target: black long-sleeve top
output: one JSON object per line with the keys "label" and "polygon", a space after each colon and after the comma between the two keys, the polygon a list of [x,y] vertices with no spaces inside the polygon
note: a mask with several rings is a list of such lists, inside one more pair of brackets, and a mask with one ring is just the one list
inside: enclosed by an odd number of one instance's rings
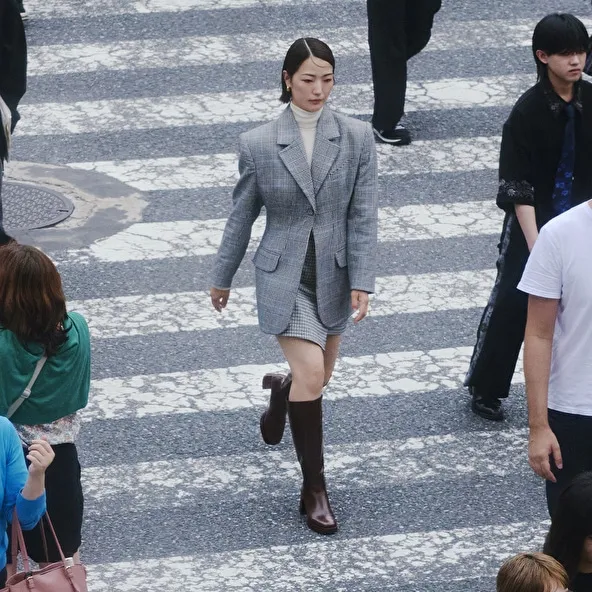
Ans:
{"label": "black long-sleeve top", "polygon": [[[523,94],[517,102],[503,128],[499,168],[499,187],[496,205],[507,211],[513,211],[516,204],[532,205],[535,209],[537,224],[539,228],[557,214],[553,211],[552,200],[556,174],[562,151],[566,121],[565,102],[555,93],[548,79],[543,79]],[[573,206],[592,198],[592,84],[581,80],[575,85],[573,102],[575,109],[575,162],[571,201]]]}

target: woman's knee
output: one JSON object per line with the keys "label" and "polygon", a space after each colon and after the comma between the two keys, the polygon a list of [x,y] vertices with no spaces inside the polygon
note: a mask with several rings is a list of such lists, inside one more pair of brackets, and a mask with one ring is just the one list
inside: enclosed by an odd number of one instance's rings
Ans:
{"label": "woman's knee", "polygon": [[297,388],[299,387],[311,394],[320,394],[325,382],[325,371],[322,365],[311,365],[305,368],[300,369],[295,372],[293,370],[293,383]]}

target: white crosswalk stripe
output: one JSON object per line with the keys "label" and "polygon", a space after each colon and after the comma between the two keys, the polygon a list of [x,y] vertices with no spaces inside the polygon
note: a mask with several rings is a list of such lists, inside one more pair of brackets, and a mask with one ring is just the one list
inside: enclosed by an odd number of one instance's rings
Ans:
{"label": "white crosswalk stripe", "polygon": [[[421,586],[434,582],[466,579],[470,580],[485,575],[494,576],[489,564],[525,549],[535,548],[541,545],[548,527],[548,522],[521,522],[437,531],[412,532],[338,541],[324,541],[297,545],[260,548],[198,556],[171,557],[140,562],[123,562],[111,565],[98,565],[91,571],[90,582],[96,592],[125,592],[132,589],[156,590],[152,574],[158,574],[158,590],[165,592],[176,592],[180,588],[212,592],[223,591],[242,585],[245,590],[265,589],[271,592],[296,592],[303,589],[319,589],[327,580],[327,574],[331,574],[331,581],[337,590],[341,586],[363,585],[366,580],[375,581],[381,588],[395,581],[399,584]],[[302,564],[307,566],[306,577],[302,576]]]}
{"label": "white crosswalk stripe", "polygon": [[[29,90],[15,138],[16,146],[73,141],[83,147],[71,157],[56,156],[75,170],[101,172],[146,193],[151,216],[82,248],[64,248],[52,253],[64,277],[70,307],[87,317],[94,342],[93,379],[80,442],[86,508],[83,556],[88,561],[90,592],[356,590],[413,589],[467,592],[492,581],[501,560],[515,552],[539,548],[548,528],[542,490],[528,467],[523,395],[510,400],[518,420],[493,427],[471,417],[463,381],[471,358],[475,327],[453,327],[464,314],[475,316],[487,301],[495,276],[493,257],[485,264],[493,235],[500,233],[503,215],[493,194],[501,138],[472,125],[461,137],[423,129],[407,148],[377,145],[381,182],[396,187],[379,210],[380,253],[417,249],[423,265],[408,272],[394,257],[371,299],[372,331],[382,331],[381,320],[395,327],[377,350],[351,323],[343,339],[348,352],[339,359],[327,389],[326,473],[343,534],[331,539],[314,538],[296,518],[300,474],[288,430],[277,449],[262,445],[257,421],[270,396],[260,385],[265,372],[288,372],[271,339],[261,350],[244,335],[257,327],[254,286],[233,288],[228,306],[221,315],[211,309],[206,286],[188,286],[175,275],[183,265],[211,265],[227,220],[205,215],[197,208],[171,216],[166,200],[198,195],[206,211],[226,191],[228,208],[237,173],[237,156],[220,137],[274,118],[283,108],[269,83],[233,92],[242,66],[279,69],[287,45],[299,35],[316,36],[331,44],[339,64],[369,62],[364,1],[335,0],[322,6],[362,13],[355,26],[327,26],[324,19],[310,29],[293,17],[295,10],[319,16],[319,2],[280,0],[25,0],[34,25],[29,31]],[[417,121],[437,116],[445,124],[459,113],[500,116],[534,80],[534,73],[508,72],[482,64],[479,76],[465,75],[459,53],[489,49],[491,54],[529,47],[536,19],[476,20],[464,15],[452,21],[437,17],[427,53],[442,69],[414,73],[408,85],[406,110]],[[335,87],[330,104],[339,112],[369,120],[373,96],[369,70]],[[139,81],[84,97],[79,80],[107,80],[112,72],[162,74],[162,82],[148,88]],[[48,26],[63,31],[89,17],[107,25],[103,33],[80,29],[73,43],[58,42],[43,33]],[[213,73],[207,85],[175,89],[175,73],[202,70]],[[261,33],[249,18],[287,16],[286,29]],[[125,159],[94,148],[106,132],[120,146],[132,145]],[[494,181],[472,193],[455,181],[475,172]],[[429,191],[412,196],[397,187],[403,178],[424,178]],[[265,226],[264,211],[254,226],[244,265],[248,268]],[[217,149],[188,151],[182,137],[188,128]],[[172,139],[135,158],[132,142],[150,142],[165,131]],[[35,89],[54,79],[65,86],[63,95],[46,101]],[[183,19],[217,23],[217,30],[188,32]],[[218,352],[205,349],[212,336],[233,354],[220,363]],[[434,266],[443,256],[471,262],[470,268]],[[422,339],[413,345],[397,334],[399,323]],[[524,382],[521,358],[512,381],[521,390]],[[275,508],[261,525],[253,525],[266,504]],[[443,177],[453,190],[445,197],[437,186]],[[484,252],[459,253],[481,240]],[[458,16],[457,8],[445,6],[441,12]],[[244,450],[232,446],[235,438],[247,443]],[[188,338],[201,346],[187,353]],[[155,282],[154,273],[165,273],[164,282]]]}
{"label": "white crosswalk stripe", "polygon": [[[226,219],[208,219],[206,220],[145,223],[133,224],[126,229],[105,239],[97,241],[89,248],[68,251],[58,260],[62,263],[87,263],[92,259],[107,262],[116,262],[215,255],[221,241]],[[447,204],[414,205],[397,208],[387,207],[379,208],[379,242],[413,241],[498,234],[501,226],[502,213],[490,199],[471,202],[458,202]],[[264,213],[253,226],[249,250],[254,250],[260,241],[265,225]]]}
{"label": "white crosswalk stripe", "polygon": [[[232,187],[238,178],[237,159],[235,153],[220,153],[216,154],[117,161],[87,162],[70,163],[71,167],[107,174],[141,191],[166,190],[208,187]],[[378,146],[378,161],[381,176],[439,173],[444,172],[475,171],[497,168],[500,140],[498,136],[425,141],[417,141],[410,145],[394,152],[390,146],[384,145]]]}
{"label": "white crosswalk stripe", "polygon": [[[121,99],[101,101],[78,102],[67,105],[56,103],[48,103],[23,106],[22,113],[25,120],[17,133],[27,135],[48,135],[109,132],[115,128],[122,130],[138,130],[172,128],[196,125],[249,122],[263,122],[277,117],[284,107],[276,99],[276,91],[270,89],[261,91],[163,97],[156,101],[152,97],[131,100]],[[409,84],[406,111],[410,112],[426,110],[505,106],[511,105],[517,95],[525,91],[532,82],[532,78],[527,76],[514,76],[477,79],[448,79]],[[331,103],[335,109],[346,114],[359,115],[370,115],[373,97],[370,85],[347,85],[335,88]]]}
{"label": "white crosswalk stripe", "polygon": [[[269,393],[261,389],[261,378],[265,373],[287,372],[287,364],[263,364],[199,370],[199,371],[125,377],[113,377],[92,381],[90,402],[83,415],[85,421],[105,419],[139,418],[170,415],[236,411],[266,406]],[[453,390],[461,387],[472,350],[468,346],[438,350],[390,352],[358,357],[344,357],[338,360],[329,391],[331,400],[354,398],[389,397],[399,395],[428,393],[440,390]],[[520,360],[514,378],[515,385],[523,382],[522,365]]]}
{"label": "white crosswalk stripe", "polygon": [[[112,339],[129,336],[179,332],[220,330],[257,325],[257,318],[254,287],[233,289],[231,305],[219,315],[207,305],[209,297],[206,293],[186,292],[127,296],[71,302],[70,309],[82,313],[88,320],[92,335],[97,338]],[[451,272],[402,276],[378,277],[376,281],[376,296],[372,299],[370,313],[373,317],[466,309],[485,306],[495,275],[494,270]]]}

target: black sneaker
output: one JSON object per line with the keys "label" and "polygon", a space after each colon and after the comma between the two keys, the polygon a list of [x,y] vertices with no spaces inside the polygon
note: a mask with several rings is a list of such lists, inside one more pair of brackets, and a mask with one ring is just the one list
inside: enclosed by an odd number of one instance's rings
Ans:
{"label": "black sneaker", "polygon": [[473,386],[468,388],[472,398],[471,408],[474,413],[485,419],[493,421],[501,421],[504,419],[504,415],[500,399],[496,397],[488,396],[478,393]]}
{"label": "black sneaker", "polygon": [[379,130],[373,127],[374,134],[380,141],[385,143],[403,146],[411,143],[411,137],[409,131],[405,127],[399,124],[392,130]]}

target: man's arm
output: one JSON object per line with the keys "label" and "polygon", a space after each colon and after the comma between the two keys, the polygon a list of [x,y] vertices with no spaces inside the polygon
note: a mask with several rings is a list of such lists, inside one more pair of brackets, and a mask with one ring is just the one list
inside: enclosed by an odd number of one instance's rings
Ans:
{"label": "man's arm", "polygon": [[515,209],[516,215],[522,231],[525,237],[529,251],[531,251],[539,235],[536,219],[534,206],[521,204],[515,204]]}
{"label": "man's arm", "polygon": [[529,430],[529,464],[539,476],[556,483],[555,477],[551,469],[549,456],[553,455],[556,466],[562,468],[561,452],[556,438],[549,426],[547,404],[554,328],[557,315],[559,300],[529,295],[528,318],[525,334],[524,351],[524,370],[526,382]]}

